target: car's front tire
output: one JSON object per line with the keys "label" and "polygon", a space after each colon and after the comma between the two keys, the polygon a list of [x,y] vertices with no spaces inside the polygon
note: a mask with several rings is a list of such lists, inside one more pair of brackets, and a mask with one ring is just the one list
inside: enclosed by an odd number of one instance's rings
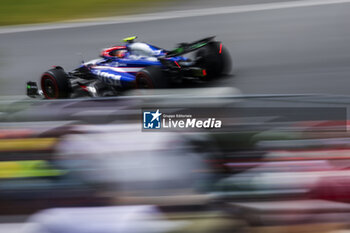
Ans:
{"label": "car's front tire", "polygon": [[136,88],[139,89],[146,89],[163,88],[167,88],[169,85],[167,77],[163,74],[161,67],[157,66],[148,66],[137,73],[135,78],[136,84]]}
{"label": "car's front tire", "polygon": [[56,67],[54,68],[49,70],[44,73],[41,77],[41,88],[46,99],[54,99],[65,98],[69,97],[70,93],[71,93],[70,88],[71,90],[70,85],[68,80],[68,76],[66,72],[60,67]]}

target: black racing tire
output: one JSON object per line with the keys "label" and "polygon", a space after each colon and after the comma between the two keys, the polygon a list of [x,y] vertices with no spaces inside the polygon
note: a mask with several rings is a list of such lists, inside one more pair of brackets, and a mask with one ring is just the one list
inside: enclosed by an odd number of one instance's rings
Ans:
{"label": "black racing tire", "polygon": [[150,89],[161,88],[165,88],[169,87],[169,83],[167,78],[164,74],[160,66],[148,66],[137,73],[135,78],[136,84],[136,88],[139,89]]}
{"label": "black racing tire", "polygon": [[55,99],[66,98],[70,96],[71,90],[69,82],[67,73],[60,67],[56,67],[54,68],[49,70],[44,73],[41,77],[41,88],[46,99]]}
{"label": "black racing tire", "polygon": [[211,78],[220,77],[230,72],[232,68],[232,64],[230,55],[228,51],[223,45],[221,42],[210,42],[210,43],[202,48],[196,53],[196,57],[198,66],[203,68],[206,69],[207,75],[207,77]]}

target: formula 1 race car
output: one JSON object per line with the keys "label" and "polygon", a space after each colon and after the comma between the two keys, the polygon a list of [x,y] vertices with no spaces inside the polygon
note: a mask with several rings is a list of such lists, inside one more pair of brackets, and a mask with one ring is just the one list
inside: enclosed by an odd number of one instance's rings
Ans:
{"label": "formula 1 race car", "polygon": [[[222,75],[231,69],[231,62],[229,53],[224,47],[221,42],[214,41],[214,37],[209,37],[190,43],[180,43],[176,49],[168,51],[146,43],[139,42],[135,42],[136,37],[129,37],[122,40],[126,43],[121,46],[116,46],[102,50],[101,58],[83,63],[71,72],[65,72],[62,67],[57,66],[45,72],[41,77],[41,90],[39,90],[36,82],[27,82],[27,95],[31,97],[41,96],[47,99],[70,98],[85,96],[98,97],[118,95],[121,91],[133,88],[167,88],[173,85],[180,85],[186,81],[201,80],[208,80]],[[183,54],[192,54],[192,58],[184,57]]]}

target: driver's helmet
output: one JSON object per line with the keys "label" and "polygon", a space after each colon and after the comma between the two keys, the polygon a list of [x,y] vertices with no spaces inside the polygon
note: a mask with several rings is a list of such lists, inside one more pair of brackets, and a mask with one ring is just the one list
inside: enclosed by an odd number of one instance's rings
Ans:
{"label": "driver's helmet", "polygon": [[115,56],[119,58],[124,58],[126,56],[127,50],[123,49],[122,49],[115,51]]}

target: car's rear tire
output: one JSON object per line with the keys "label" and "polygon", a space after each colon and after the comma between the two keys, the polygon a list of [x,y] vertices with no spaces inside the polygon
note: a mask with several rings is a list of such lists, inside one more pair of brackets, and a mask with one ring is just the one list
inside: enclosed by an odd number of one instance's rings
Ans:
{"label": "car's rear tire", "polygon": [[205,69],[206,69],[207,77],[212,78],[219,77],[229,73],[231,71],[232,65],[230,55],[228,51],[223,45],[221,42],[210,42],[209,44],[199,50],[196,54],[196,58],[199,66]]}
{"label": "car's rear tire", "polygon": [[167,88],[169,85],[167,77],[163,74],[161,67],[157,66],[149,66],[139,71],[136,75],[136,88],[139,89],[146,89],[163,88]]}
{"label": "car's rear tire", "polygon": [[53,99],[66,98],[70,96],[71,90],[69,82],[67,73],[60,67],[56,67],[54,68],[49,70],[44,73],[41,77],[41,88],[46,99]]}

